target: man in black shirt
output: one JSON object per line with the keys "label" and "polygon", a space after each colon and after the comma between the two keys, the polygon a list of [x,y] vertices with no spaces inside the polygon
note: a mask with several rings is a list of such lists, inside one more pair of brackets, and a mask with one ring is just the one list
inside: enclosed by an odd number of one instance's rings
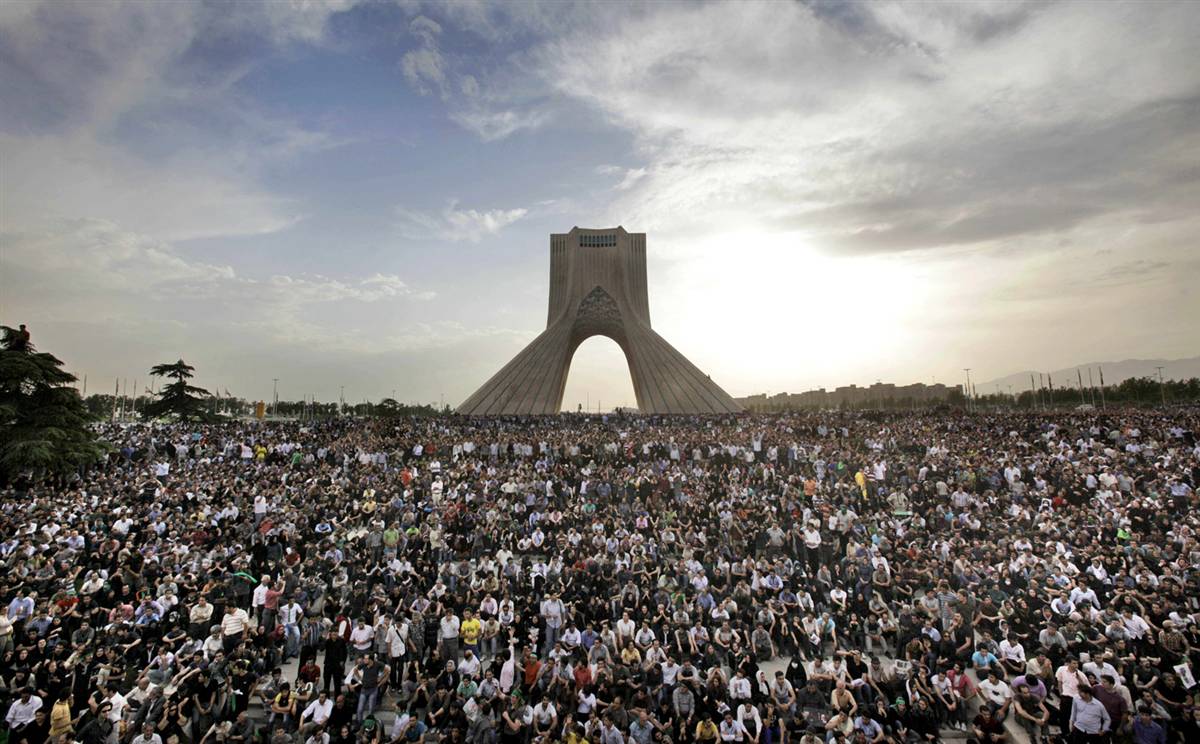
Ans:
{"label": "man in black shirt", "polygon": [[322,691],[329,692],[332,684],[333,696],[340,695],[345,674],[345,664],[347,656],[347,647],[345,639],[335,630],[331,630],[326,641],[322,686]]}

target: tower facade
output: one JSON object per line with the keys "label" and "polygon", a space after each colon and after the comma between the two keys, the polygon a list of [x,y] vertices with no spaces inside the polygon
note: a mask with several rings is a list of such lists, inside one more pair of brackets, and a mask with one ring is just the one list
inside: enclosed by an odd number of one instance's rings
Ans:
{"label": "tower facade", "polygon": [[573,228],[568,234],[551,234],[549,307],[546,329],[457,409],[464,415],[547,414],[559,413],[572,356],[582,341],[598,334],[612,339],[622,348],[628,364],[638,406],[643,413],[678,414],[739,412],[742,408],[725,392],[654,331],[649,320],[645,233],[629,233],[619,226],[610,230]]}

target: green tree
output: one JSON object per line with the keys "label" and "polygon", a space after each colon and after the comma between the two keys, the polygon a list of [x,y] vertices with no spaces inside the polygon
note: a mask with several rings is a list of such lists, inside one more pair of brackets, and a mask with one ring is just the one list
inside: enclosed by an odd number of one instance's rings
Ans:
{"label": "green tree", "polygon": [[220,418],[210,410],[206,398],[212,397],[210,392],[204,389],[190,385],[187,381],[194,376],[194,368],[181,359],[174,363],[156,365],[149,371],[152,376],[165,377],[175,381],[163,386],[158,394],[158,399],[145,406],[142,413],[146,419],[167,418],[172,417],[180,421],[208,421]]}
{"label": "green tree", "polygon": [[71,385],[78,379],[62,368],[63,362],[50,353],[36,351],[24,326],[19,329],[1,326],[3,336],[0,346],[0,480],[9,481],[26,472],[35,476],[62,474],[99,460],[108,448],[88,426],[92,418],[78,392]]}

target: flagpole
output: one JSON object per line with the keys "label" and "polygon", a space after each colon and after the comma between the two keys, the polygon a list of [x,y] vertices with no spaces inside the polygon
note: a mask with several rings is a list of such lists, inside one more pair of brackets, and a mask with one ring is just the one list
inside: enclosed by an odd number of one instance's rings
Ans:
{"label": "flagpole", "polygon": [[1089,390],[1090,394],[1091,402],[1094,407],[1095,404],[1095,387],[1092,374],[1092,371],[1089,365]]}
{"label": "flagpole", "polygon": [[1082,378],[1080,370],[1077,367],[1077,377],[1079,388],[1081,404],[1086,404],[1086,398],[1084,394],[1084,390],[1082,386]]}
{"label": "flagpole", "polygon": [[115,423],[117,415],[117,402],[119,398],[120,390],[119,378],[115,382],[115,386],[113,399],[112,410],[110,416],[110,423]]}
{"label": "flagpole", "polygon": [[1104,387],[1105,385],[1103,375],[1102,366],[1097,367],[1099,371],[1100,387],[1101,403],[1102,409],[1106,408],[1105,393]]}

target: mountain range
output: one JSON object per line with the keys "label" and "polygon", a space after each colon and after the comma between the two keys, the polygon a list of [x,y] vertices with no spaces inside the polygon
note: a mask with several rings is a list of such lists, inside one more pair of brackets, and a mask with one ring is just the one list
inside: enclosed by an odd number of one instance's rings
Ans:
{"label": "mountain range", "polygon": [[[1088,368],[1092,368],[1092,382],[1100,385],[1099,370],[1103,369],[1105,385],[1116,385],[1129,378],[1158,376],[1157,366],[1163,367],[1162,374],[1164,380],[1200,378],[1200,356],[1188,358],[1171,360],[1159,359],[1130,359],[1119,361],[1089,362],[1066,368],[1049,371],[1056,387],[1074,387],[1078,385],[1076,369],[1081,373],[1085,387],[1089,385]],[[974,384],[979,395],[994,393],[998,384],[1000,392],[1007,393],[1010,385],[1014,393],[1029,389],[1031,372],[1037,381],[1039,372],[1035,370],[1018,372],[999,378]]]}

